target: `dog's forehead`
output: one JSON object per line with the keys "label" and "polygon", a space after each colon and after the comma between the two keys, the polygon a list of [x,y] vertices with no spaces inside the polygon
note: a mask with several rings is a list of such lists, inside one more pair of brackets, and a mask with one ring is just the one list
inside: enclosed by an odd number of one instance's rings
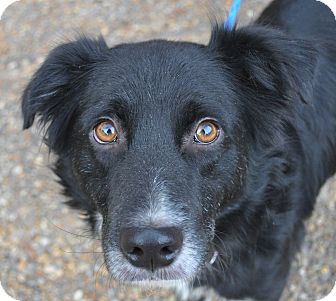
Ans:
{"label": "dog's forehead", "polygon": [[219,81],[222,80],[223,72],[219,65],[211,55],[210,51],[205,46],[191,43],[181,42],[152,41],[140,43],[120,45],[109,50],[108,58],[96,64],[89,85],[89,93],[96,93],[99,99],[108,95],[111,99],[116,98],[131,103],[137,102],[137,107],[143,103],[147,104],[155,102],[161,102],[168,104],[183,96],[200,94],[199,95],[211,96],[218,88]]}
{"label": "dog's forehead", "polygon": [[174,42],[162,40],[151,41],[128,44],[122,44],[110,49],[110,60],[111,66],[118,69],[118,73],[127,72],[133,72],[138,75],[140,80],[146,76],[155,76],[159,75],[165,77],[175,77],[181,75],[177,72],[185,73],[192,72],[197,72],[200,76],[205,70],[210,68],[209,61],[210,58],[208,49],[206,46],[198,44],[186,42]]}
{"label": "dog's forehead", "polygon": [[217,59],[216,55],[203,45],[184,42],[150,41],[141,43],[121,45],[109,50],[109,55],[95,65],[91,72],[84,98],[81,104],[82,112],[82,120],[95,120],[100,117],[114,115],[117,111],[127,115],[133,122],[144,123],[150,120],[157,123],[175,123],[182,119],[185,111],[194,111],[190,103],[204,111],[204,117],[214,117],[221,120],[221,111],[226,115],[225,120],[229,122],[234,118],[236,111],[233,100],[234,90],[230,74]]}

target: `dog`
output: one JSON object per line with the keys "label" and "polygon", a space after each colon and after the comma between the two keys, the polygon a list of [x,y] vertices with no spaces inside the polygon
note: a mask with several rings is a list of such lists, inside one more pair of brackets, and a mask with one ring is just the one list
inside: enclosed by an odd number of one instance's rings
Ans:
{"label": "dog", "polygon": [[256,21],[245,27],[226,30],[218,21],[213,27],[208,45],[160,40],[123,44],[109,48],[102,37],[92,39],[84,36],[55,48],[36,72],[23,93],[22,107],[25,129],[31,127],[36,116],[45,132],[45,142],[57,158],[54,168],[69,200],[68,205],[85,213],[93,233],[101,238],[106,267],[113,278],[123,283],[141,285],[171,285],[187,283],[212,287],[221,296],[233,299],[249,298],[261,301],[278,301],[285,285],[292,261],[304,238],[304,220],[311,215],[319,189],[336,170],[336,22],[328,7],[314,0],[275,0],[264,10]]}

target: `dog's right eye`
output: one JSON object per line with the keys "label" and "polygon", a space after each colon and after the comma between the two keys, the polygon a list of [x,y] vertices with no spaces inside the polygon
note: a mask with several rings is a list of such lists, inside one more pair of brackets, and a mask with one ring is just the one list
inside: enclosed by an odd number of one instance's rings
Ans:
{"label": "dog's right eye", "polygon": [[197,127],[196,132],[195,130],[194,142],[200,144],[209,144],[214,142],[218,137],[220,133],[220,130],[218,126],[214,121],[210,120],[205,120],[200,123]]}
{"label": "dog's right eye", "polygon": [[103,120],[98,123],[94,128],[94,137],[97,142],[101,144],[108,144],[116,142],[118,138],[117,131],[112,121],[107,119],[108,120]]}

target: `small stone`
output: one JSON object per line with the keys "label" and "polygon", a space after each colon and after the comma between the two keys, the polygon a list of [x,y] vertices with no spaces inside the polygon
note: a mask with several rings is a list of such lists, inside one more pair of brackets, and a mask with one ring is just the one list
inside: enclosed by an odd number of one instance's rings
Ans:
{"label": "small stone", "polygon": [[18,274],[17,276],[17,280],[20,282],[24,283],[26,281],[26,277],[22,274]]}
{"label": "small stone", "polygon": [[43,63],[43,62],[45,59],[45,57],[40,56],[36,59],[36,63],[39,64]]}
{"label": "small stone", "polygon": [[81,290],[76,290],[73,296],[73,299],[76,301],[81,300],[83,296],[83,291]]}
{"label": "small stone", "polygon": [[44,271],[47,275],[48,274],[51,279],[54,280],[62,276],[62,274],[63,274],[61,269],[59,269],[56,267],[52,265],[47,265],[46,267],[45,265]]}
{"label": "small stone", "polygon": [[21,175],[23,172],[23,167],[20,165],[18,165],[14,167],[12,171],[14,175]]}
{"label": "small stone", "polygon": [[9,70],[13,70],[17,68],[18,67],[18,63],[16,61],[12,61],[8,63],[7,67]]}
{"label": "small stone", "polygon": [[45,247],[50,243],[50,239],[46,238],[47,237],[42,237],[39,242],[41,246]]}
{"label": "small stone", "polygon": [[41,155],[39,155],[35,158],[34,163],[38,165],[42,165],[43,163],[43,156]]}
{"label": "small stone", "polygon": [[3,207],[7,206],[8,203],[7,199],[6,199],[2,197],[0,197],[0,206],[4,206]]}
{"label": "small stone", "polygon": [[39,180],[37,180],[33,182],[34,187],[37,188],[42,188],[43,186],[43,182]]}
{"label": "small stone", "polygon": [[329,268],[325,266],[324,265],[321,269],[321,273],[323,274],[327,274],[329,272]]}

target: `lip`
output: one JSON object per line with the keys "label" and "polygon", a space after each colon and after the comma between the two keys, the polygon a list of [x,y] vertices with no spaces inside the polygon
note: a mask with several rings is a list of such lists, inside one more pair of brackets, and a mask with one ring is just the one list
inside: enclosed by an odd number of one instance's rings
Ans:
{"label": "lip", "polygon": [[122,280],[120,280],[116,278],[115,279],[121,283],[127,285],[136,285],[146,287],[160,287],[164,286],[166,287],[170,285],[168,284],[175,284],[178,282],[183,282],[188,283],[192,281],[194,279],[195,275],[191,276],[181,275],[181,277],[171,278],[165,278],[161,277],[157,274],[150,272],[140,275],[138,275],[132,279],[126,280],[128,279]]}
{"label": "lip", "polygon": [[187,284],[191,282],[192,278],[190,279],[185,279],[167,280],[163,280],[159,279],[151,280],[127,281],[122,284],[127,285],[135,286],[133,285],[135,285],[139,287],[147,288],[166,288],[164,289],[174,288],[178,285],[180,285],[183,283]]}
{"label": "lip", "polygon": [[[200,271],[201,265],[195,270],[191,272],[184,270],[180,266],[173,268],[168,267],[156,270],[154,272],[143,270],[138,268],[128,267],[127,266],[122,269],[122,274],[120,278],[120,272],[114,273],[113,267],[112,270],[107,263],[107,268],[112,278],[119,282],[123,284],[139,285],[144,287],[149,286],[159,287],[163,285],[166,286],[170,283],[182,282],[187,283],[192,282]],[[210,261],[212,256],[210,256]],[[213,255],[213,253],[210,254]]]}

